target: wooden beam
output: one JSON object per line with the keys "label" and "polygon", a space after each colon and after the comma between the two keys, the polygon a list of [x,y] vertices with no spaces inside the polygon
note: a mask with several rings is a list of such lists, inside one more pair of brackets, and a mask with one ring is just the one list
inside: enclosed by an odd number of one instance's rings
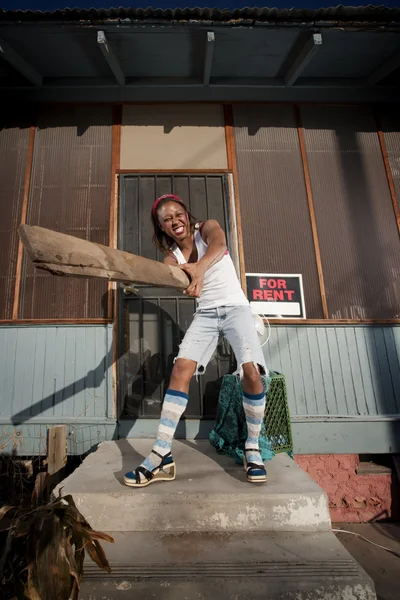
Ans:
{"label": "wooden beam", "polygon": [[322,35],[318,33],[313,33],[307,40],[301,49],[296,55],[292,63],[288,67],[284,76],[285,86],[292,86],[296,81],[314,56],[322,46]]}
{"label": "wooden beam", "polygon": [[236,215],[237,235],[239,259],[240,271],[240,279],[242,288],[247,297],[247,291],[245,271],[245,263],[241,216],[238,179],[238,172],[236,156],[234,129],[233,110],[231,104],[225,104],[224,107],[225,131],[228,169],[232,171],[233,177],[234,200],[235,202]]}
{"label": "wooden beam", "polygon": [[328,320],[329,316],[324,280],[322,264],[317,227],[314,207],[310,176],[307,155],[305,146],[304,133],[301,120],[300,108],[297,105],[295,108],[298,134],[304,177],[312,231],[319,282],[321,296],[321,300],[324,318]]}
{"label": "wooden beam", "polygon": [[48,433],[47,450],[48,472],[49,476],[60,475],[61,471],[66,464],[67,460],[67,425],[56,425],[49,428]]}
{"label": "wooden beam", "polygon": [[0,40],[0,56],[17,70],[21,74],[36,87],[41,87],[43,82],[43,78],[41,74],[35,69],[12,48],[10,47],[8,43],[1,39]]}
{"label": "wooden beam", "polygon": [[[118,245],[118,174],[120,167],[121,134],[122,112],[122,105],[113,106],[112,144],[111,184],[110,195],[110,219],[109,246],[116,249]],[[108,295],[108,318],[116,317],[117,305],[117,290],[114,289],[115,286],[110,281]]]}
{"label": "wooden beam", "polygon": [[395,70],[400,67],[400,50],[397,50],[388,60],[383,63],[374,71],[371,74],[368,78],[368,83],[370,86],[374,86],[390,75]]}
{"label": "wooden beam", "polygon": [[78,238],[36,226],[21,225],[19,231],[20,236],[25,248],[36,267],[46,270],[55,275],[65,276],[102,278],[107,280],[152,285],[159,287],[170,287],[183,290],[189,286],[189,278],[180,268],[171,266]]}
{"label": "wooden beam", "polygon": [[381,151],[383,160],[391,198],[395,217],[399,234],[400,234],[400,210],[395,187],[393,177],[393,175],[387,151],[386,143],[384,134],[383,134],[379,115],[376,109],[374,113],[377,128],[377,132]]}
{"label": "wooden beam", "polygon": [[[20,224],[25,224],[27,215],[28,203],[30,190],[32,167],[33,163],[34,145],[36,130],[36,126],[31,126],[30,129],[28,151],[24,185],[24,193],[22,205]],[[23,246],[19,240],[16,265],[16,271],[14,295],[12,318],[14,320],[18,319],[20,294],[22,272]]]}
{"label": "wooden beam", "polygon": [[209,86],[210,82],[211,73],[215,42],[215,36],[214,32],[207,32],[205,52],[203,81],[204,86]]}
{"label": "wooden beam", "polygon": [[97,42],[101,50],[103,55],[109,66],[115,78],[120,86],[125,86],[125,76],[118,60],[106,35],[104,31],[97,31]]}

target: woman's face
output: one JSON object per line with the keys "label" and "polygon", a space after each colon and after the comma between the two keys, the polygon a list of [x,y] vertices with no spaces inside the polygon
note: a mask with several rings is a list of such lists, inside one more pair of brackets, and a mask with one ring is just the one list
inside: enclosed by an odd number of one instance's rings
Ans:
{"label": "woman's face", "polygon": [[179,242],[186,238],[190,233],[190,224],[188,215],[184,207],[179,203],[172,201],[168,201],[163,204],[160,209],[157,210],[157,217],[160,225],[164,232],[175,241]]}

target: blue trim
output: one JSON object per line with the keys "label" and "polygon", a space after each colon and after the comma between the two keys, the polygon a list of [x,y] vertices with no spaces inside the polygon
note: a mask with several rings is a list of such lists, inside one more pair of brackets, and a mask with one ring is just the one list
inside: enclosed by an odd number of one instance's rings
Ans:
{"label": "blue trim", "polygon": [[181,397],[187,400],[188,400],[188,394],[185,393],[180,391],[169,389],[168,388],[165,395],[169,395],[179,397]]}
{"label": "blue trim", "polygon": [[259,400],[264,399],[265,395],[265,394],[264,390],[262,393],[253,395],[251,394],[249,394],[244,391],[243,392],[243,397],[249,400]]}

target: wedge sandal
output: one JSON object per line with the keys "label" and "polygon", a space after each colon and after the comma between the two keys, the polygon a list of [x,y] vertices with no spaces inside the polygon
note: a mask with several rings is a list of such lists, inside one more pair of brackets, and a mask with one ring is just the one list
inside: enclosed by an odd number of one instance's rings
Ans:
{"label": "wedge sandal", "polygon": [[266,466],[251,462],[247,462],[246,453],[251,452],[255,452],[260,453],[259,449],[249,449],[251,448],[245,450],[244,457],[244,468],[246,472],[247,476],[247,480],[252,483],[262,483],[266,482],[267,478]]}
{"label": "wedge sandal", "polygon": [[[126,473],[124,477],[124,483],[129,486],[134,487],[145,487],[154,482],[159,481],[171,481],[175,479],[176,475],[176,469],[174,460],[172,456],[171,452],[164,456],[161,455],[154,450],[151,451],[161,459],[160,464],[150,471],[141,465],[133,471]],[[144,475],[144,479],[139,476]]]}

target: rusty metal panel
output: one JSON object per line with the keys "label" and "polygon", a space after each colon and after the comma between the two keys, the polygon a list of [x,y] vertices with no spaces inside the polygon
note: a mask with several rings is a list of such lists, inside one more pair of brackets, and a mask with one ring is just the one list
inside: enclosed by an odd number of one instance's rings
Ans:
{"label": "rusty metal panel", "polygon": [[329,313],[330,318],[392,318],[400,316],[400,286],[399,237],[374,118],[369,106],[303,106],[301,110],[315,209]]}
{"label": "rusty metal panel", "polygon": [[17,254],[18,250],[18,234],[17,229],[20,222],[24,191],[24,183],[28,157],[29,135],[29,127],[0,123],[0,221],[1,225],[0,248],[0,319],[11,319],[15,284]]}
{"label": "rusty metal panel", "polygon": [[400,122],[399,107],[397,104],[393,106],[391,104],[380,110],[380,122],[386,146],[388,158],[394,184],[398,205],[400,205]]}
{"label": "rusty metal panel", "polygon": [[302,273],[307,314],[307,318],[322,318],[323,316],[313,240],[296,121],[293,107],[284,105],[234,105],[235,138],[237,157],[245,264],[247,272],[291,273]]}
{"label": "rusty metal panel", "polygon": [[[109,218],[111,171],[112,116],[111,107],[72,107],[52,109],[51,113],[43,111],[38,115],[27,222],[103,244],[109,244]],[[25,259],[24,264],[20,303],[20,318],[35,319],[68,318],[107,318],[107,284],[101,281],[54,277],[44,272],[34,270],[31,263]]]}

